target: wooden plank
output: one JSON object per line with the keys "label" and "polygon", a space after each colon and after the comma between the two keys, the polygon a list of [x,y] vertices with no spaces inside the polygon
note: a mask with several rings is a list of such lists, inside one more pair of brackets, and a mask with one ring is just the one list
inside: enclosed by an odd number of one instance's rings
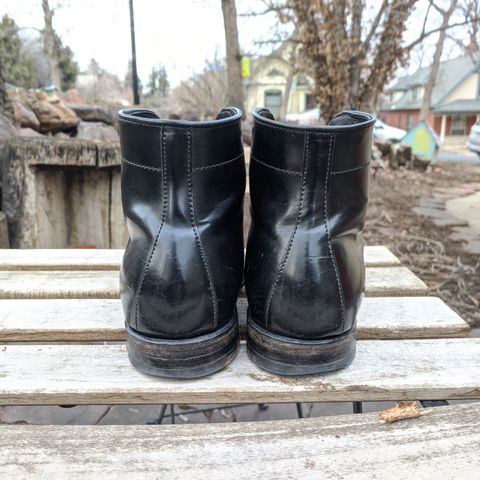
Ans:
{"label": "wooden plank", "polygon": [[236,403],[370,401],[480,398],[480,339],[436,339],[432,340],[393,340],[387,341],[363,340],[358,342],[356,358],[350,366],[337,372],[323,375],[299,377],[283,377],[260,370],[248,359],[243,345],[235,361],[220,372],[200,379],[190,380],[163,379],[140,373],[129,364],[125,344],[60,344],[24,345],[12,344],[0,345],[0,405],[84,404]]}
{"label": "wooden plank", "polygon": [[119,249],[0,249],[0,270],[41,270],[45,271],[52,270],[119,270],[123,255],[123,250]]}
{"label": "wooden plank", "polygon": [[[117,298],[119,294],[119,271],[111,271],[93,270],[91,271],[0,271],[0,298]],[[391,296],[424,295],[427,290],[426,285],[406,267],[371,267],[366,269],[366,294],[370,296]]]}
{"label": "wooden plank", "polygon": [[409,269],[405,267],[386,267],[384,268],[372,267],[366,269],[366,295],[373,296],[395,296],[418,295],[424,295],[428,289],[425,283]]}
{"label": "wooden plank", "polygon": [[[26,342],[34,341],[41,342],[63,341],[70,342],[95,341],[116,341],[125,339],[124,324],[124,316],[120,301],[116,299],[60,299],[56,300],[36,299],[9,299],[0,301],[0,341],[5,342],[19,341]],[[358,328],[357,333],[359,339],[393,339],[467,337],[469,326],[440,299],[435,297],[366,297],[363,302],[358,318]],[[241,332],[244,333],[246,322],[247,299],[241,297],[237,304]]]}
{"label": "wooden plank", "polygon": [[402,480],[429,480],[433,478],[476,480],[480,469],[480,403],[436,408],[422,417],[392,424],[382,423],[377,413],[320,417],[298,420],[212,424],[150,426],[146,425],[106,426],[35,426],[17,425],[0,427],[0,477],[5,478],[21,478],[25,480],[43,478],[95,479],[102,478],[156,479],[169,480],[192,479],[200,480],[251,479],[333,479],[348,478],[363,480],[374,478]]}
{"label": "wooden plank", "polygon": [[[123,255],[123,249],[0,249],[0,270],[119,270]],[[366,246],[365,251],[365,262],[368,267],[399,266],[401,261],[384,246]],[[119,214],[115,209],[115,216],[117,223]],[[117,203],[111,209],[118,208]],[[121,235],[117,232],[116,236]]]}

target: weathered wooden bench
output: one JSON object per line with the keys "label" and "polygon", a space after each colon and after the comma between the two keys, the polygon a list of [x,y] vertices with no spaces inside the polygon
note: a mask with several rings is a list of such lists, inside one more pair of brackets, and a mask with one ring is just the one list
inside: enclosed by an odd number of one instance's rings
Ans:
{"label": "weathered wooden bench", "polygon": [[[480,339],[466,338],[469,326],[440,299],[428,296],[425,284],[384,247],[366,247],[367,279],[366,295],[358,321],[358,353],[352,365],[345,370],[321,376],[291,378],[279,377],[257,369],[247,358],[243,347],[233,364],[212,376],[195,380],[166,380],[147,376],[131,368],[125,351],[122,310],[118,296],[118,274],[122,250],[8,250],[0,252],[0,405],[123,404],[324,402],[352,402],[397,400],[480,399]],[[250,478],[396,478],[430,478],[434,473],[441,477],[478,478],[480,435],[480,403],[438,407],[423,417],[387,425],[375,414],[347,415],[322,418],[231,424],[135,426],[44,426],[0,425],[0,478]],[[246,310],[246,299],[239,298],[240,317]]]}

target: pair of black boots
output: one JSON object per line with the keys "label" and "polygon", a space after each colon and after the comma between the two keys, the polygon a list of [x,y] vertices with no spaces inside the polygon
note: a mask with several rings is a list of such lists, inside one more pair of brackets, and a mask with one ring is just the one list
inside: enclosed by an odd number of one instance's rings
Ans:
{"label": "pair of black boots", "polygon": [[122,303],[126,317],[127,345],[130,360],[136,368],[153,375],[184,378],[203,376],[221,369],[235,357],[239,344],[237,298],[244,279],[248,299],[247,348],[250,358],[262,368],[278,374],[296,375],[326,372],[344,367],[352,361],[355,354],[356,315],[363,295],[365,280],[362,233],[367,205],[370,154],[374,116],[361,112],[345,111],[335,116],[328,126],[302,127],[278,122],[266,108],[253,111],[254,125],[250,164],[251,223],[244,270],[243,203],[245,188],[245,168],[241,129],[241,112],[235,108],[225,108],[214,121],[198,122],[161,119],[150,110],[132,109],[119,112],[122,159],[122,186],[123,206],[130,238],[125,252],[120,279]]}

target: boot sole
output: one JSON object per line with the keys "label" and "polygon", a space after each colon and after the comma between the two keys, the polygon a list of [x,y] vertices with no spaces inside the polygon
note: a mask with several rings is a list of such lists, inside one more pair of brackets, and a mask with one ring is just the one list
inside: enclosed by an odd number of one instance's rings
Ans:
{"label": "boot sole", "polygon": [[135,368],[150,375],[173,378],[196,378],[211,374],[223,368],[235,358],[239,345],[239,336],[237,314],[227,325],[209,334],[187,339],[170,340],[150,337],[140,334],[126,324],[127,340],[127,350],[130,361]]}
{"label": "boot sole", "polygon": [[290,376],[306,375],[330,372],[344,368],[352,362],[355,356],[356,348],[356,326],[341,335],[322,340],[302,340],[274,334],[257,325],[248,316],[247,333],[247,351],[249,358],[261,368],[275,374]]}

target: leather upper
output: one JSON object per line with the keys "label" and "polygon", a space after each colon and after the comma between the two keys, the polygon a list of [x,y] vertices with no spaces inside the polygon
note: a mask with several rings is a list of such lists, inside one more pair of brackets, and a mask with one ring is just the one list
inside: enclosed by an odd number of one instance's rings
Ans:
{"label": "leather upper", "polygon": [[302,339],[319,339],[344,333],[353,326],[365,286],[362,232],[368,200],[369,168],[374,117],[366,113],[350,111],[337,114],[329,126],[307,127],[294,126],[275,121],[267,109],[257,109],[254,113],[254,126],[250,165],[251,224],[247,249],[245,280],[249,306],[249,314],[254,322],[276,334]]}
{"label": "leather upper", "polygon": [[171,339],[188,338],[208,333],[228,323],[236,313],[236,302],[243,276],[243,199],[245,187],[245,171],[241,131],[241,112],[234,108],[223,109],[215,121],[199,122],[160,119],[152,111],[140,109],[123,110],[119,113],[122,162],[122,198],[129,236],[120,276],[121,297],[127,323],[135,330],[148,336]]}

